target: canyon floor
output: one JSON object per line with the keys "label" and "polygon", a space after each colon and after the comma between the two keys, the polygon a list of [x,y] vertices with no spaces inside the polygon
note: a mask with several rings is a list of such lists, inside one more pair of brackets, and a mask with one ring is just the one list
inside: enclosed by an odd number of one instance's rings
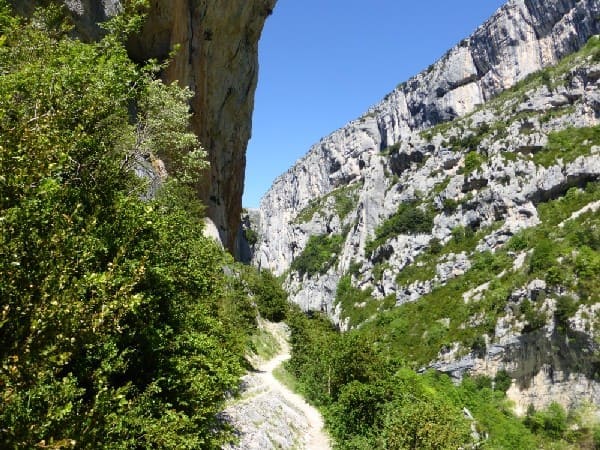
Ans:
{"label": "canyon floor", "polygon": [[331,448],[329,439],[323,429],[323,420],[321,414],[300,396],[292,391],[274,376],[273,371],[291,356],[288,340],[288,330],[284,323],[267,323],[263,325],[278,341],[280,349],[276,355],[267,361],[255,361],[256,370],[248,373],[242,380],[242,394],[232,402],[223,413],[224,417],[233,425],[239,437],[239,443],[223,447],[228,450],[239,449],[249,450],[256,449],[295,449],[326,450]]}

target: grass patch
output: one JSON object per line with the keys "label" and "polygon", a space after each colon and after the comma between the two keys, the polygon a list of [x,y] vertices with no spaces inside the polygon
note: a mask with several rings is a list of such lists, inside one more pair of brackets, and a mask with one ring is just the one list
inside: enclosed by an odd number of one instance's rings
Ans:
{"label": "grass patch", "polygon": [[574,161],[577,157],[589,154],[592,146],[596,145],[600,145],[600,126],[592,126],[594,127],[574,128],[569,128],[559,131],[553,132],[548,135],[548,143],[544,149],[536,153],[533,157],[534,162],[547,168],[555,164],[561,158],[564,164]]}
{"label": "grass patch", "polygon": [[251,343],[250,341],[251,350],[263,360],[268,360],[274,357],[282,349],[276,337],[262,327],[261,327],[250,337]]}
{"label": "grass patch", "polygon": [[287,370],[285,362],[277,367],[273,371],[273,376],[285,386],[292,391],[296,393],[300,393],[299,385],[297,379]]}

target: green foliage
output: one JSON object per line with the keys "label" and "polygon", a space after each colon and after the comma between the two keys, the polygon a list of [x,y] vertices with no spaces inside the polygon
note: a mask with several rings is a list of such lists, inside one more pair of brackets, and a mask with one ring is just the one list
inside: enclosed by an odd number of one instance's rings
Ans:
{"label": "green foliage", "polygon": [[383,448],[399,450],[409,448],[429,449],[450,448],[460,448],[471,441],[470,429],[467,422],[461,415],[461,411],[450,403],[441,399],[432,399],[425,396],[421,399],[410,396],[399,401],[387,404],[382,434]]}
{"label": "green foliage", "polygon": [[556,307],[554,315],[558,329],[563,332],[567,331],[568,327],[568,319],[572,317],[576,313],[578,306],[576,300],[569,296],[562,296],[557,299]]}
{"label": "green foliage", "polygon": [[393,237],[402,234],[407,234],[430,233],[433,226],[434,213],[429,209],[424,210],[418,206],[414,201],[401,204],[396,212],[382,223],[375,231],[375,238],[371,241],[367,242],[365,249],[365,254],[370,254],[378,247]]}
{"label": "green foliage", "polygon": [[469,151],[465,156],[464,164],[464,168],[463,172],[466,174],[470,174],[478,170],[485,161],[484,157],[476,151]]}
{"label": "green foliage", "polygon": [[335,304],[340,304],[341,308],[341,316],[348,319],[348,324],[350,327],[358,325],[367,320],[382,310],[390,309],[396,304],[395,296],[386,297],[383,301],[373,298],[372,293],[372,289],[363,290],[352,285],[351,280],[351,275],[347,274],[341,278],[338,284],[336,292]]}
{"label": "green foliage", "polygon": [[322,197],[311,200],[307,206],[299,212],[293,222],[299,224],[309,222],[316,213],[323,213],[330,198],[333,198],[333,207],[340,220],[344,220],[352,210],[356,207],[358,200],[358,190],[359,184],[355,183],[350,185],[340,187],[334,190]]}
{"label": "green foliage", "polygon": [[548,167],[556,163],[558,159],[562,159],[564,164],[574,161],[579,156],[589,155],[592,146],[600,145],[600,126],[591,126],[593,127],[573,128],[569,128],[562,130],[549,133],[548,138],[548,143],[544,149],[534,154],[533,160],[537,164]]}
{"label": "green foliage", "polygon": [[207,167],[206,159],[206,153],[200,146],[195,135],[188,131],[190,116],[188,103],[193,94],[187,87],[182,89],[175,82],[169,85],[165,85],[159,80],[153,80],[148,83],[141,97],[139,104],[140,112],[136,126],[136,141],[134,151],[151,159],[160,158],[166,161],[171,171],[180,181],[192,184],[198,180],[202,170]]}
{"label": "green foliage", "polygon": [[529,269],[530,273],[537,273],[544,272],[556,263],[556,257],[554,253],[555,247],[554,243],[548,239],[543,239],[537,243],[533,250],[533,253],[529,262]]}
{"label": "green foliage", "polygon": [[360,329],[339,335],[327,321],[319,317],[309,319],[296,310],[290,320],[291,331],[292,357],[287,366],[290,374],[295,377],[298,388],[313,402],[322,407],[328,428],[338,448],[348,449],[427,448],[451,448],[468,447],[472,442],[470,422],[464,418],[462,409],[466,407],[475,415],[478,431],[489,434],[490,448],[536,448],[536,442],[530,431],[510,412],[503,390],[492,391],[490,380],[465,380],[461,386],[455,386],[449,378],[432,373],[421,375],[403,367],[402,362],[389,356],[386,349],[373,341],[371,335]]}
{"label": "green foliage", "polygon": [[429,252],[433,255],[438,255],[442,252],[443,248],[443,246],[440,241],[439,239],[434,237],[430,240],[429,245]]}
{"label": "green foliage", "polygon": [[512,379],[506,370],[499,370],[494,378],[495,388],[500,391],[505,392],[509,389],[512,383]]}
{"label": "green foliage", "polygon": [[259,311],[262,317],[268,320],[278,322],[284,320],[288,306],[287,299],[287,293],[282,287],[278,279],[272,275],[272,273],[266,270],[262,270],[253,277],[249,277],[247,281],[249,285],[250,290],[253,295]]}
{"label": "green foliage", "polygon": [[552,402],[545,410],[536,412],[533,410],[529,410],[524,422],[528,428],[537,433],[542,433],[554,440],[562,439],[567,429],[567,415],[563,407],[556,402]]}
{"label": "green foliage", "polygon": [[245,230],[244,228],[244,235],[246,240],[251,247],[255,245],[258,241],[258,234],[254,229],[250,228],[246,228]]}
{"label": "green foliage", "polygon": [[457,210],[460,205],[461,204],[457,201],[451,198],[444,198],[442,205],[443,205],[443,209],[444,213],[448,214],[452,214],[453,213]]}
{"label": "green foliage", "polygon": [[523,332],[532,332],[536,330],[541,329],[546,323],[546,316],[543,312],[539,311],[534,303],[528,299],[524,299],[519,307],[519,311],[523,316],[526,322],[525,326],[523,328]]}
{"label": "green foliage", "polygon": [[314,235],[310,237],[306,246],[302,253],[292,262],[290,268],[296,271],[301,275],[307,274],[310,277],[315,275],[324,273],[337,262],[337,256],[341,250],[344,239],[344,235]]}
{"label": "green foliage", "polygon": [[222,301],[228,311],[228,315],[236,318],[236,324],[241,329],[255,330],[257,324],[256,319],[258,315],[267,320],[277,322],[284,320],[288,309],[287,292],[282,288],[280,280],[269,271],[265,269],[259,271],[256,268],[239,263],[230,263],[228,269],[231,275],[228,279],[229,284],[226,297]]}
{"label": "green foliage", "polygon": [[[63,28],[50,30],[51,23],[62,27],[53,10],[40,11],[30,23],[8,17],[5,2],[1,2],[0,95],[0,295],[3,305],[0,314],[0,415],[2,448],[66,447],[87,448],[218,448],[225,437],[222,423],[216,418],[226,396],[237,389],[247,330],[238,328],[240,317],[231,315],[228,283],[222,268],[226,260],[222,251],[202,234],[202,210],[183,176],[168,182],[154,201],[140,201],[146,186],[127,168],[128,157],[141,150],[169,156],[173,167],[190,167],[186,152],[202,167],[201,152],[187,130],[187,91],[152,80],[151,74],[129,61],[121,36],[110,34],[98,43],[86,44],[68,37]],[[124,16],[110,24],[125,33],[139,19]],[[246,314],[248,302],[234,310]]]}

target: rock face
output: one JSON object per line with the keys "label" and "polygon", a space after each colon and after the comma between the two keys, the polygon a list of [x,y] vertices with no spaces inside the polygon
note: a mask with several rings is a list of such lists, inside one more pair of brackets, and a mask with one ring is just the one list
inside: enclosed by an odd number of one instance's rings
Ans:
{"label": "rock face", "polygon": [[[196,94],[190,103],[194,114],[192,127],[209,156],[210,168],[203,184],[198,187],[199,195],[208,208],[208,214],[217,227],[223,244],[233,252],[239,226],[246,160],[245,153],[251,130],[251,122],[258,71],[258,42],[265,20],[271,13],[277,0],[151,0],[147,20],[141,33],[130,40],[128,47],[132,58],[141,61],[151,58],[166,59],[176,44],[180,48],[162,77],[168,82],[177,80],[182,86],[188,86]],[[121,0],[63,0],[72,13],[79,35],[88,40],[98,39],[101,31],[97,24],[121,10]],[[36,2],[15,0],[14,5],[19,12],[29,14]]]}
{"label": "rock face", "polygon": [[[508,395],[523,412],[530,403],[539,408],[556,399],[568,408],[584,400],[600,403],[600,385],[594,378],[600,363],[599,333],[600,313],[595,295],[572,288],[579,282],[575,273],[568,283],[561,275],[581,252],[597,255],[597,250],[574,248],[567,256],[547,262],[556,268],[534,280],[532,261],[535,243],[509,241],[521,232],[598,226],[600,160],[600,39],[592,36],[600,33],[600,0],[511,0],[472,34],[424,72],[402,84],[361,117],[316,143],[292,168],[278,178],[261,202],[254,264],[284,275],[291,300],[306,310],[324,311],[343,330],[394,322],[399,328],[406,320],[394,313],[420,301],[425,311],[439,311],[443,307],[427,309],[425,302],[442,302],[455,295],[456,309],[468,311],[458,320],[456,310],[432,320],[429,331],[454,335],[426,365],[459,378],[466,373],[494,376],[505,370],[514,381]],[[555,224],[551,217],[572,200],[577,207]],[[434,295],[447,286],[443,301]],[[430,317],[413,317],[411,321],[424,322]],[[419,327],[396,330],[399,335]],[[471,333],[470,342],[457,337]],[[504,261],[496,270],[495,257]],[[527,78],[534,71],[556,65]],[[569,202],[553,203],[566,196]],[[487,269],[488,278],[478,276]],[[567,239],[566,232],[555,239]]]}
{"label": "rock face", "polygon": [[[311,199],[323,196],[340,186],[358,179],[373,167],[373,158],[379,151],[400,141],[406,141],[414,130],[420,130],[465,114],[536,70],[556,62],[562,57],[580,48],[591,36],[600,32],[600,25],[597,19],[600,13],[600,2],[596,0],[511,0],[501,8],[469,37],[450,50],[437,62],[387,95],[383,101],[369,109],[364,116],[321,140],[287,172],[276,180],[261,202],[261,219],[262,239],[255,257],[255,264],[272,269],[277,275],[283,273],[307,241],[306,233],[288,225],[299,211],[306,207]],[[377,218],[370,205],[379,204],[381,199],[373,198],[364,205],[363,217],[366,222],[366,236],[374,227]]]}

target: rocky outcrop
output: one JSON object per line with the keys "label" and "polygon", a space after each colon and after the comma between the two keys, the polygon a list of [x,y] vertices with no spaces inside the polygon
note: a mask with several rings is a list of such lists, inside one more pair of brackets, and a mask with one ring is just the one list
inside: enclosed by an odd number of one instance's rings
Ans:
{"label": "rocky outcrop", "polygon": [[[244,184],[246,146],[251,134],[251,122],[258,71],[258,42],[265,20],[271,13],[277,0],[151,0],[146,22],[140,34],[132,38],[128,44],[129,53],[135,60],[143,61],[153,57],[163,61],[177,45],[179,50],[162,76],[165,81],[177,81],[183,86],[188,86],[195,94],[191,102],[193,114],[192,127],[208,153],[210,168],[202,184],[198,186],[199,195],[208,207],[208,215],[216,225],[224,245],[233,252],[240,221],[241,201]],[[72,14],[79,35],[86,40],[95,40],[102,34],[98,24],[120,11],[122,7],[122,0],[63,0]],[[29,13],[37,2],[33,0],[12,1],[18,12]]]}
{"label": "rocky outcrop", "polygon": [[[307,154],[288,171],[276,180],[261,202],[261,237],[255,257],[255,264],[272,269],[277,274],[283,273],[307,240],[303,231],[290,225],[298,211],[306,207],[311,199],[324,196],[337,187],[359,178],[372,176],[374,154],[401,141],[408,142],[415,131],[464,115],[536,70],[556,62],[562,57],[581,47],[590,36],[600,32],[600,0],[511,0],[501,8],[469,37],[461,42],[425,71],[400,85],[381,102],[369,109],[365,115],[326,137],[312,147]],[[372,231],[378,222],[379,211],[375,214],[371,207],[382,203],[376,198],[365,203],[363,214],[365,236]]]}

